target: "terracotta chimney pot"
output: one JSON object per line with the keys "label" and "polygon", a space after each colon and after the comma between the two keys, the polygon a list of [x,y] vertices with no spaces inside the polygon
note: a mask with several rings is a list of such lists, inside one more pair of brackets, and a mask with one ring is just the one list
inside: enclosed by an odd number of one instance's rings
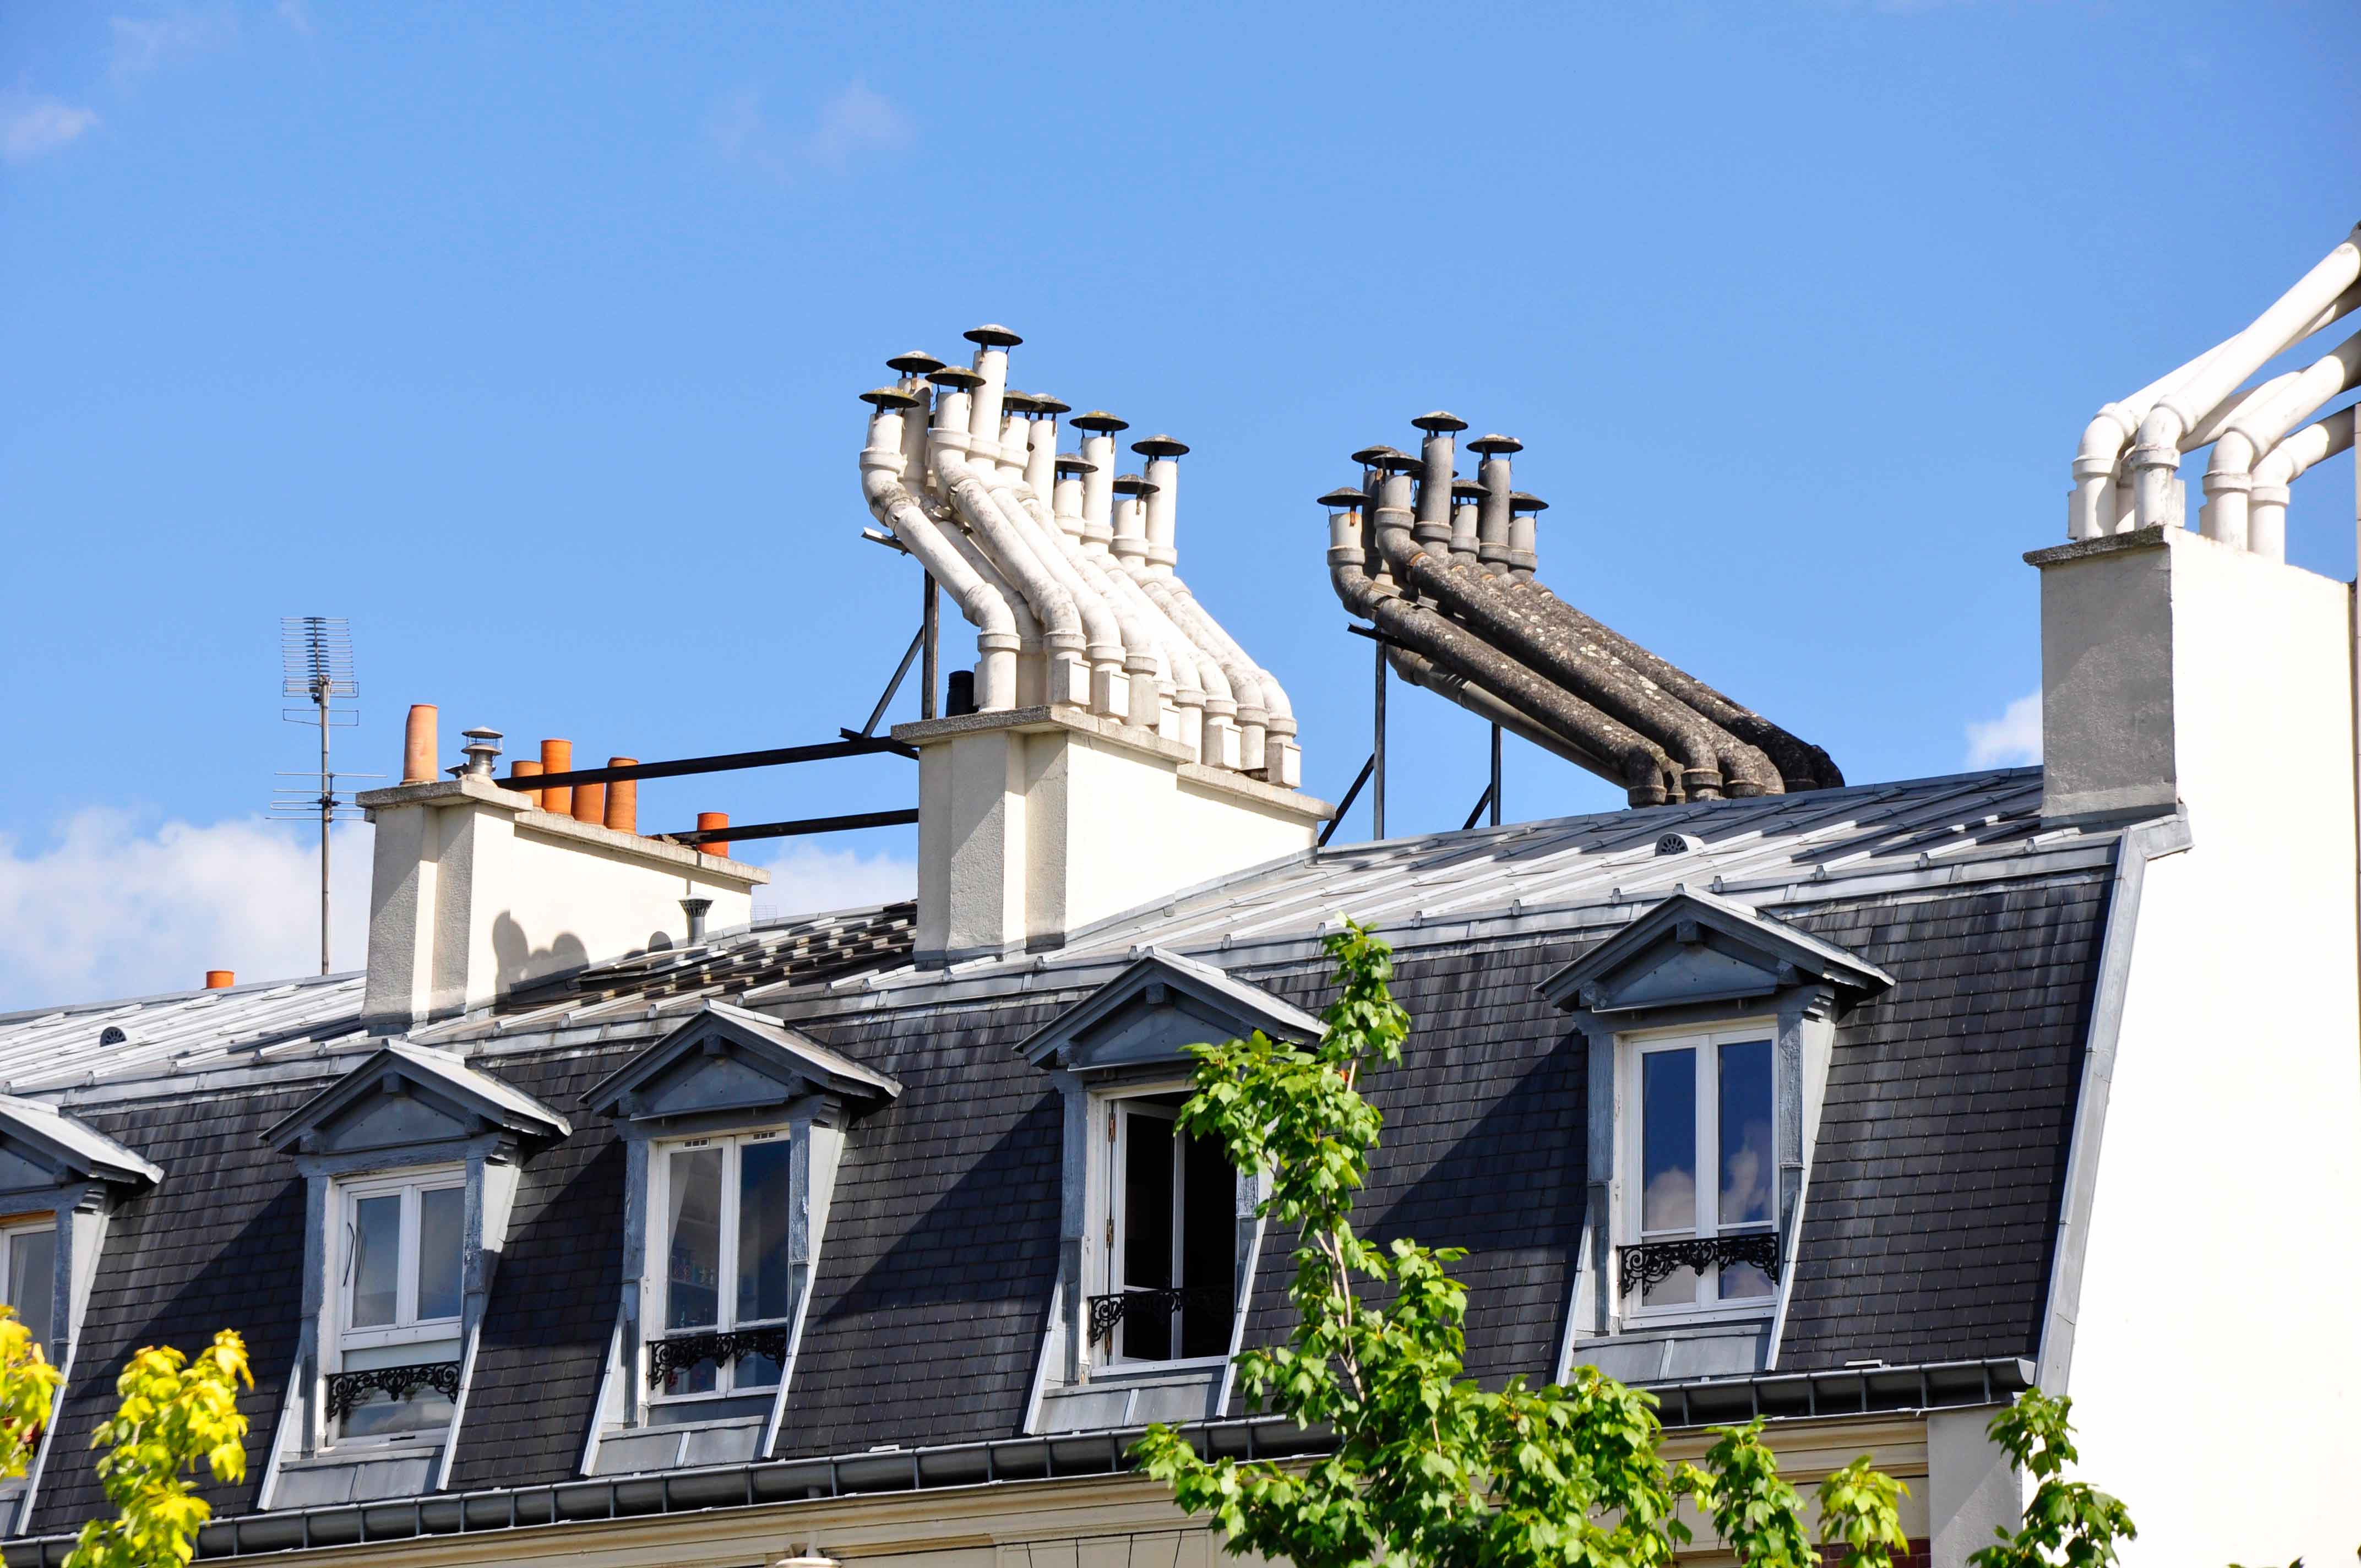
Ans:
{"label": "terracotta chimney pot", "polygon": [[[520,759],[514,762],[511,772],[513,776],[533,776],[541,774],[544,771],[542,763],[537,760]],[[520,791],[527,795],[537,808],[541,806],[544,792],[538,789],[524,788]]]}
{"label": "terracotta chimney pot", "polygon": [[436,773],[438,708],[435,705],[413,704],[409,710],[405,734],[405,750],[401,784],[408,784],[436,782]]}
{"label": "terracotta chimney pot", "polygon": [[603,826],[606,813],[606,803],[609,787],[604,782],[574,785],[573,817],[577,822]]}
{"label": "terracotta chimney pot", "polygon": [[[560,739],[544,739],[541,743],[541,761],[544,773],[562,773],[572,770],[571,740]],[[571,786],[555,786],[542,791],[542,808],[559,815],[572,815],[574,792]]]}
{"label": "terracotta chimney pot", "polygon": [[[697,828],[700,832],[729,828],[729,819],[727,812],[700,812],[697,817]],[[704,853],[727,859],[730,846],[727,840],[711,840],[699,843],[697,847]]]}
{"label": "terracotta chimney pot", "polygon": [[236,982],[235,971],[226,970],[208,970],[204,977],[204,990],[222,990],[233,987]]}
{"label": "terracotta chimney pot", "polygon": [[[636,833],[636,779],[613,780],[607,785],[603,825],[610,829],[627,833]],[[636,766],[637,759],[625,757],[611,757],[607,761],[609,767]]]}

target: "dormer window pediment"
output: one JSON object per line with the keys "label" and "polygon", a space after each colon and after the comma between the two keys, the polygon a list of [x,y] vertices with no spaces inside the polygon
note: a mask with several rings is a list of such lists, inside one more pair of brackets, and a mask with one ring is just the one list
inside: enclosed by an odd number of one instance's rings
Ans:
{"label": "dormer window pediment", "polygon": [[[570,1124],[562,1115],[529,1095],[443,1052],[398,1044],[386,1046],[264,1134],[264,1141],[283,1152],[314,1156],[378,1155],[391,1164],[410,1163],[404,1153],[491,1135],[533,1141],[558,1140],[571,1134]],[[448,1153],[421,1153],[420,1157],[448,1158]]]}
{"label": "dormer window pediment", "polygon": [[1619,1015],[1723,1003],[1753,1003],[1803,985],[1827,986],[1844,1006],[1890,989],[1894,980],[1885,971],[1778,919],[1719,896],[1679,886],[1674,894],[1540,984],[1540,992],[1560,1009]]}
{"label": "dormer window pediment", "polygon": [[70,1114],[44,1102],[0,1094],[0,1193],[59,1187],[82,1182],[98,1182],[125,1192],[151,1185],[162,1179],[162,1168]]}
{"label": "dormer window pediment", "polygon": [[708,1002],[686,1022],[593,1087],[580,1101],[584,1108],[634,1123],[648,1124],[684,1118],[774,1112],[816,1093],[840,1104],[874,1104],[891,1102],[902,1091],[897,1080],[866,1068],[768,1015],[719,1002]]}
{"label": "dormer window pediment", "polygon": [[1188,1065],[1187,1046],[1243,1036],[1257,1029],[1273,1037],[1310,1043],[1326,1032],[1319,1019],[1209,964],[1152,948],[1107,984],[1019,1044],[1016,1049],[1038,1066],[1071,1070],[1087,1077],[1144,1067]]}

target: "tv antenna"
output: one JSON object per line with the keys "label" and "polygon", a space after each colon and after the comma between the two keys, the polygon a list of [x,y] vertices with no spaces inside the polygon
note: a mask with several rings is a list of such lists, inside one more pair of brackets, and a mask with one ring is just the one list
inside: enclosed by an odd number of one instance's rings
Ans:
{"label": "tv antenna", "polygon": [[[319,829],[320,881],[320,973],[330,973],[330,837],[334,821],[357,819],[362,814],[337,788],[339,775],[330,768],[330,730],[358,725],[357,709],[335,706],[358,697],[348,625],[345,617],[281,617],[282,696],[306,699],[307,707],[282,709],[285,721],[317,725],[320,756],[316,771],[280,771],[280,776],[305,777],[312,782],[306,786],[276,786],[270,814],[277,820],[317,818]],[[345,773],[344,778],[381,778],[379,773]]]}

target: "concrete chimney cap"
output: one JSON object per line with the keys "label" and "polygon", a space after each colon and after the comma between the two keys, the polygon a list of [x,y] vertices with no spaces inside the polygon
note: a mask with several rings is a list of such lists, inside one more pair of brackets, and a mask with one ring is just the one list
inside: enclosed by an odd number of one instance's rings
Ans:
{"label": "concrete chimney cap", "polygon": [[1388,448],[1375,461],[1373,466],[1386,471],[1415,473],[1421,471],[1423,466],[1421,457]]}
{"label": "concrete chimney cap", "polygon": [[1469,428],[1466,422],[1447,411],[1437,410],[1411,420],[1414,426],[1430,433],[1454,433]]}
{"label": "concrete chimney cap", "polygon": [[1075,454],[1061,454],[1055,456],[1055,471],[1060,474],[1085,474],[1096,472],[1099,466]]}
{"label": "concrete chimney cap", "polygon": [[960,389],[972,390],[984,384],[984,377],[970,368],[962,367],[944,367],[929,373],[927,378],[935,385]]}
{"label": "concrete chimney cap", "polygon": [[1126,474],[1116,477],[1112,482],[1112,488],[1116,493],[1127,496],[1146,496],[1155,494],[1161,487],[1146,479],[1143,476],[1137,474]]}
{"label": "concrete chimney cap", "polygon": [[1134,443],[1131,448],[1135,453],[1150,459],[1175,457],[1187,454],[1190,450],[1188,446],[1167,434],[1160,433]]}
{"label": "concrete chimney cap", "polygon": [[1318,503],[1331,510],[1343,510],[1356,511],[1365,509],[1369,499],[1365,492],[1349,485],[1332,489],[1318,498]]}
{"label": "concrete chimney cap", "polygon": [[917,396],[898,387],[885,386],[873,389],[859,394],[860,400],[879,408],[906,409],[917,406],[921,400]]}
{"label": "concrete chimney cap", "polygon": [[983,347],[1011,347],[1020,345],[1024,340],[1017,334],[999,323],[986,323],[963,333],[962,337]]}
{"label": "concrete chimney cap", "polygon": [[1378,444],[1360,449],[1351,454],[1351,461],[1365,466],[1379,466],[1386,459],[1402,455],[1395,447],[1384,444]]}
{"label": "concrete chimney cap", "polygon": [[1039,400],[1030,393],[1013,389],[1005,389],[1003,395],[1003,408],[1005,412],[1022,413],[1035,413],[1040,411]]}
{"label": "concrete chimney cap", "polygon": [[1516,491],[1511,493],[1510,503],[1511,510],[1516,512],[1535,513],[1548,509],[1549,503],[1538,497],[1527,492]]}
{"label": "concrete chimney cap", "polygon": [[1470,501],[1482,499],[1490,494],[1489,488],[1477,481],[1463,478],[1455,480],[1452,486],[1452,493],[1455,499]]}
{"label": "concrete chimney cap", "polygon": [[1032,394],[1032,400],[1036,411],[1054,416],[1062,415],[1071,411],[1071,405],[1051,395],[1044,394]]}
{"label": "concrete chimney cap", "polygon": [[906,375],[925,375],[944,367],[945,362],[923,350],[914,349],[894,356],[885,361],[888,367]]}
{"label": "concrete chimney cap", "polygon": [[1488,433],[1466,443],[1469,449],[1485,455],[1512,454],[1522,450],[1522,443],[1516,438],[1498,433]]}
{"label": "concrete chimney cap", "polygon": [[1076,427],[1095,433],[1111,433],[1127,429],[1128,422],[1103,410],[1094,410],[1073,417],[1070,422]]}

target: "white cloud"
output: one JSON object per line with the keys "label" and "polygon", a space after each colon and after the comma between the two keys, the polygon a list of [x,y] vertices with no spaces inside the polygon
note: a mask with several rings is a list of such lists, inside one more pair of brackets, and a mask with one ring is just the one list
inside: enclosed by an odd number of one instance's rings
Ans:
{"label": "white cloud", "polygon": [[[193,989],[208,968],[232,969],[245,981],[298,978],[318,971],[317,828],[253,817],[199,826],[177,819],[157,824],[128,811],[95,806],[77,812],[61,825],[48,846],[33,850],[0,835],[0,1010]],[[359,968],[365,953],[371,829],[356,822],[336,828],[332,843],[332,960],[338,970]]]}
{"label": "white cloud", "polygon": [[65,147],[99,124],[99,116],[91,109],[70,105],[55,98],[0,92],[0,155],[9,163],[22,163]]}
{"label": "white cloud", "polygon": [[850,850],[829,850],[807,844],[795,844],[765,867],[772,874],[773,882],[754,892],[758,917],[822,912],[872,905],[912,897],[916,884],[916,865],[884,851],[865,856]]}
{"label": "white cloud", "polygon": [[288,26],[300,34],[310,35],[313,30],[313,25],[310,13],[308,0],[278,0],[276,10],[278,15]]}
{"label": "white cloud", "polygon": [[1968,766],[1975,767],[2038,763],[2042,755],[2042,699],[2037,691],[2011,702],[1998,718],[1970,722],[1966,728]]}
{"label": "white cloud", "polygon": [[108,18],[113,41],[111,71],[118,82],[126,82],[203,51],[236,30],[236,13],[225,9],[203,12],[177,9],[145,17],[116,16]]}
{"label": "white cloud", "polygon": [[857,79],[822,105],[816,127],[798,137],[787,137],[768,120],[759,91],[742,88],[719,102],[707,117],[706,132],[723,159],[746,164],[782,183],[789,182],[799,166],[841,176],[862,154],[897,150],[909,145],[916,135],[911,122],[894,103]]}

